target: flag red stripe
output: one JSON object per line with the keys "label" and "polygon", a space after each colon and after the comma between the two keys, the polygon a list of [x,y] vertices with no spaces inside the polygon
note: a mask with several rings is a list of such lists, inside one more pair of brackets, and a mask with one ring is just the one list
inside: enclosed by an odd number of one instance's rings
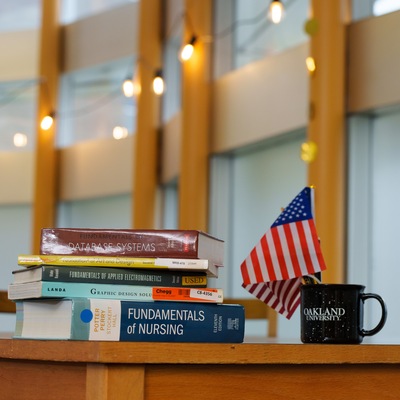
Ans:
{"label": "flag red stripe", "polygon": [[253,249],[250,254],[250,256],[252,263],[253,271],[255,275],[256,279],[256,282],[262,282],[263,280],[263,276],[262,274],[258,256],[257,253],[256,248],[253,248]]}
{"label": "flag red stripe", "polygon": [[[285,234],[288,247],[289,253],[292,263],[295,276],[301,276],[302,274],[296,250],[296,248],[293,237],[290,225],[292,224],[283,225]],[[297,228],[297,223],[295,223],[293,227]]]}
{"label": "flag red stripe", "polygon": [[271,232],[275,249],[277,258],[278,266],[278,268],[280,268],[283,281],[284,280],[289,279],[289,275],[287,269],[285,259],[284,259],[282,247],[277,229],[277,228],[273,227],[275,228],[271,228]]}
{"label": "flag red stripe", "polygon": [[[308,249],[308,245],[307,238],[304,231],[304,228],[301,222],[298,225],[298,231],[299,237],[301,244],[302,249],[307,249]],[[311,274],[315,272],[313,267],[311,258],[309,252],[310,251],[305,251],[303,250],[303,254],[308,273]]]}
{"label": "flag red stripe", "polygon": [[241,272],[243,280],[243,283],[247,285],[248,284],[250,283],[250,280],[248,272],[248,267],[246,261],[246,260],[241,264],[240,269],[241,267]]}
{"label": "flag red stripe", "polygon": [[267,269],[270,281],[273,281],[277,279],[273,266],[268,244],[266,237],[266,235],[264,235],[261,239],[260,243],[263,251],[264,259]]}

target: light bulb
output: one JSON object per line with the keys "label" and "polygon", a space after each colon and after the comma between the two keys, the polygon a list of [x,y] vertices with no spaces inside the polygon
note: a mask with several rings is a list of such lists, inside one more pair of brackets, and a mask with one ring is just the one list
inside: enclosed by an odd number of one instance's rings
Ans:
{"label": "light bulb", "polygon": [[284,8],[282,2],[279,0],[272,0],[270,4],[269,11],[269,17],[274,24],[279,24],[281,21],[283,17],[284,12]]}
{"label": "light bulb", "polygon": [[22,133],[15,133],[13,138],[13,142],[15,147],[25,147],[27,144],[27,135]]}
{"label": "light bulb", "polygon": [[160,70],[158,70],[155,75],[155,77],[153,81],[153,90],[156,95],[162,95],[164,91],[164,82],[162,76],[162,74]]}
{"label": "light bulb", "polygon": [[128,131],[126,127],[116,126],[115,126],[113,130],[113,135],[114,139],[119,140],[127,137],[128,135]]}
{"label": "light bulb", "polygon": [[302,143],[301,148],[301,159],[306,163],[310,163],[314,161],[315,161],[317,155],[318,149],[317,145],[314,141],[310,141]]}
{"label": "light bulb", "polygon": [[122,87],[123,92],[126,98],[127,97],[133,97],[133,96],[135,93],[135,89],[133,81],[130,79],[128,78],[124,80]]}
{"label": "light bulb", "polygon": [[316,66],[315,61],[313,57],[307,57],[306,60],[306,65],[308,70],[311,75],[315,72],[316,68]]}
{"label": "light bulb", "polygon": [[192,36],[191,40],[183,46],[180,52],[180,57],[179,57],[182,62],[184,62],[188,60],[192,57],[194,50],[194,45],[197,39],[195,36]]}
{"label": "light bulb", "polygon": [[49,130],[53,124],[53,116],[51,115],[46,115],[42,120],[40,125],[43,130]]}

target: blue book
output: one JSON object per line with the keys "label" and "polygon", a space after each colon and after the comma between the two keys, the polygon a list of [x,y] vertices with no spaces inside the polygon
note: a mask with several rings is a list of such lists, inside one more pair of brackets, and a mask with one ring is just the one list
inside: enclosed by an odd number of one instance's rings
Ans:
{"label": "blue book", "polygon": [[171,302],[140,302],[99,299],[72,298],[57,300],[31,300],[17,301],[15,338],[30,339],[86,340],[91,341],[154,342],[184,342],[239,343],[243,342],[245,317],[244,309],[242,305]]}
{"label": "blue book", "polygon": [[222,303],[223,299],[223,290],[211,288],[191,288],[167,287],[132,285],[126,285],[91,283],[57,282],[45,281],[35,281],[37,282],[19,283],[14,283],[9,285],[8,290],[8,298],[11,300],[16,300],[42,298],[54,298],[77,297],[127,300],[140,301],[152,301],[156,300],[169,301],[196,301],[205,302]]}

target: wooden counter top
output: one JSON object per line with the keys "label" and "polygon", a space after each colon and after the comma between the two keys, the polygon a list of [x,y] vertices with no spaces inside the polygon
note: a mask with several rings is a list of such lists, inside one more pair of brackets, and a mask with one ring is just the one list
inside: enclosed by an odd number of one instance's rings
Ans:
{"label": "wooden counter top", "polygon": [[331,345],[313,345],[298,343],[251,342],[240,344],[145,343],[62,341],[18,340],[0,334],[0,377],[1,397],[10,400],[141,400],[173,399],[178,400],[233,400],[237,399],[256,400],[262,398],[278,400],[303,400],[318,399],[331,400],[359,398],[371,400],[396,400],[400,398],[400,346],[391,344]]}
{"label": "wooden counter top", "polygon": [[0,358],[7,359],[41,360],[63,362],[117,363],[138,364],[400,364],[400,345],[383,344],[340,345],[289,343],[280,343],[264,342],[236,344],[156,343],[98,342],[72,341],[24,340],[7,338],[3,335],[0,339]]}

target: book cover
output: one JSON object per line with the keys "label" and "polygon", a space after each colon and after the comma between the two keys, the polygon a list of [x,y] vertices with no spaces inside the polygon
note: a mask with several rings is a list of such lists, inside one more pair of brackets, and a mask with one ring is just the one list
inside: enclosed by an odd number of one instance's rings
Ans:
{"label": "book cover", "polygon": [[59,300],[26,300],[17,302],[17,312],[15,338],[36,339],[83,340],[95,341],[152,342],[197,342],[242,343],[244,336],[244,327],[245,319],[244,308],[239,305],[196,303],[162,302],[137,302],[114,300],[74,298]]}
{"label": "book cover", "polygon": [[224,247],[225,242],[204,232],[195,230],[146,230],[124,229],[93,229],[71,228],[43,228],[41,232],[40,254],[51,254],[125,256],[143,257],[190,258],[208,259],[219,265],[223,265]]}
{"label": "book cover", "polygon": [[142,269],[117,268],[101,267],[83,267],[61,266],[42,265],[19,269],[12,272],[13,276],[13,283],[25,283],[39,281],[68,282],[85,283],[120,284],[127,284],[149,286],[194,287],[207,287],[207,277],[205,273],[201,273],[181,271],[174,271]]}
{"label": "book cover", "polygon": [[218,266],[207,259],[155,258],[120,256],[101,256],[51,255],[18,255],[18,264],[22,266],[50,265],[57,266],[76,266],[99,267],[145,268],[157,270],[160,269],[187,271],[194,271],[205,272],[212,277],[218,277]]}
{"label": "book cover", "polygon": [[34,282],[17,284],[10,284],[8,288],[8,298],[11,300],[43,298],[86,297],[91,298],[116,299],[138,301],[152,301],[156,300],[171,301],[177,301],[210,302],[222,303],[223,299],[223,290],[211,288],[190,288],[160,287],[133,285],[116,285],[110,284],[88,283],[58,282],[38,281]]}

